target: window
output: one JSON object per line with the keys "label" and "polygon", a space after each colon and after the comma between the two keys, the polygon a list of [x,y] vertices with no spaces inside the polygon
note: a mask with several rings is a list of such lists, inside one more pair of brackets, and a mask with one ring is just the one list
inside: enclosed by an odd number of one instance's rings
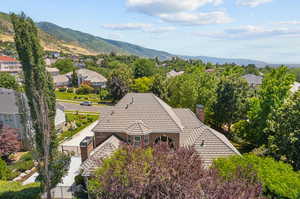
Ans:
{"label": "window", "polygon": [[135,136],[134,139],[134,146],[140,146],[141,142],[141,136]]}
{"label": "window", "polygon": [[149,143],[149,135],[145,135],[144,138],[144,145],[148,145]]}

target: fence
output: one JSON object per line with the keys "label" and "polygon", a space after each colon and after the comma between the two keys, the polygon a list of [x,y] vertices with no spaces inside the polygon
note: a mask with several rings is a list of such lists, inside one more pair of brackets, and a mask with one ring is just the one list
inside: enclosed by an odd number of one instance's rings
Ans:
{"label": "fence", "polygon": [[[74,195],[75,191],[76,191],[74,186],[68,187],[63,186],[59,186],[54,188],[51,190],[51,198],[54,199],[73,199],[74,197]],[[44,199],[46,198],[46,193],[42,194],[41,198]]]}
{"label": "fence", "polygon": [[61,151],[67,153],[69,153],[76,157],[80,157],[81,155],[80,151],[80,147],[78,146],[69,146],[61,145]]}

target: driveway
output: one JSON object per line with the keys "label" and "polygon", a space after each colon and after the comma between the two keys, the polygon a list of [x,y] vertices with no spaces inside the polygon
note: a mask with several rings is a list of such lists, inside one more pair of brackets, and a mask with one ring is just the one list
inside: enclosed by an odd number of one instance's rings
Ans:
{"label": "driveway", "polygon": [[65,111],[71,111],[88,112],[99,112],[103,109],[106,109],[104,108],[108,106],[105,106],[98,105],[88,106],[83,106],[79,104],[64,102],[56,102],[60,105],[63,106]]}

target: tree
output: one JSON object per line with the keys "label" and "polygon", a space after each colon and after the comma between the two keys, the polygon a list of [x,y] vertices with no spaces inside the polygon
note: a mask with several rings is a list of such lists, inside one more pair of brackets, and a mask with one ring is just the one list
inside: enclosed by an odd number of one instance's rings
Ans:
{"label": "tree", "polygon": [[76,91],[76,94],[84,94],[82,95],[93,93],[94,92],[94,88],[86,84],[81,85]]}
{"label": "tree", "polygon": [[149,59],[138,59],[138,60],[134,62],[134,77],[137,78],[145,77],[149,77],[153,75],[156,69],[156,67],[155,62]]}
{"label": "tree", "polygon": [[157,74],[153,76],[153,81],[154,79],[151,89],[151,93],[152,91],[155,95],[164,100],[167,100],[168,87],[166,77],[165,75]]}
{"label": "tree", "polygon": [[282,160],[292,165],[296,170],[300,170],[300,155],[299,157],[300,151],[300,91],[298,91],[292,98],[286,101],[282,107],[277,110],[275,110],[268,121],[268,126],[266,131],[269,136],[269,142],[268,147],[270,155],[271,155],[278,160]]}
{"label": "tree", "polygon": [[11,171],[7,165],[5,161],[0,158],[0,180],[8,180],[11,174]]}
{"label": "tree", "polygon": [[107,84],[114,101],[116,101],[120,99],[126,95],[129,91],[130,86],[132,82],[132,73],[130,69],[128,68],[121,68],[114,70],[108,79],[108,80]]}
{"label": "tree", "polygon": [[9,89],[18,90],[19,86],[17,80],[16,82],[16,78],[8,73],[0,73],[0,87]]}
{"label": "tree", "polygon": [[72,72],[76,67],[74,65],[73,61],[70,59],[60,59],[56,61],[53,65],[55,67],[59,69],[61,74],[65,74],[69,72]]}
{"label": "tree", "polygon": [[250,99],[249,104],[249,109],[247,113],[247,119],[240,121],[236,130],[240,135],[242,137],[250,143],[254,147],[258,147],[267,144],[269,135],[266,130],[267,126],[267,122],[270,117],[273,113],[273,111],[281,107],[288,96],[290,91],[291,85],[294,81],[294,76],[288,72],[288,67],[278,67],[280,68],[270,70],[272,72],[267,73],[264,78],[261,87],[256,96]]}
{"label": "tree", "polygon": [[146,77],[141,78],[135,79],[133,84],[131,85],[131,89],[135,92],[144,93],[149,92],[153,84],[153,79]]}
{"label": "tree", "polygon": [[1,128],[0,126],[0,155],[3,156],[7,157],[11,154],[15,152],[17,152],[21,150],[21,141],[20,136],[17,130],[17,129],[6,127],[8,126],[4,126]]}
{"label": "tree", "polygon": [[247,86],[247,82],[241,79],[242,78],[235,79],[231,77],[223,77],[219,83],[216,90],[217,94],[215,103],[212,106],[212,118],[214,125],[217,129],[222,129],[225,125],[227,128],[227,132],[230,132],[232,124],[239,121],[245,117],[246,109],[246,100],[248,87]]}
{"label": "tree", "polygon": [[261,198],[260,184],[250,180],[241,178],[242,174],[234,179],[225,181],[220,177],[215,169],[204,169],[201,158],[193,148],[187,148],[171,149],[167,145],[157,145],[153,148],[143,148],[128,146],[124,146],[110,157],[102,161],[95,173],[95,177],[89,180],[88,185],[89,193],[96,198],[130,198],[134,199],[143,198],[147,199],[162,198],[182,199],[197,198],[201,199],[210,198],[222,199],[223,198],[234,199]]}
{"label": "tree", "polygon": [[55,112],[56,110],[54,89],[52,77],[46,71],[43,56],[44,54],[38,38],[38,31],[33,20],[26,16],[23,12],[21,15],[11,14],[11,20],[14,28],[15,36],[14,38],[17,51],[22,65],[25,83],[25,91],[28,101],[35,131],[35,143],[37,155],[37,159],[39,163],[38,169],[41,177],[42,183],[48,199],[52,198],[50,190],[53,186],[52,179],[56,178],[60,178],[64,175],[51,167],[58,153],[57,149],[55,125],[54,124]]}
{"label": "tree", "polygon": [[215,160],[212,167],[216,168],[221,176],[226,180],[231,180],[232,178],[236,178],[236,174],[239,174],[239,170],[245,171],[241,174],[244,179],[248,179],[250,181],[254,180],[259,182],[263,187],[263,191],[265,195],[269,198],[285,198],[298,199],[300,195],[300,174],[294,171],[291,165],[284,163],[280,161],[276,161],[272,158],[268,157],[259,157],[255,155],[251,154],[247,154],[242,156],[234,156],[227,158],[222,158]]}
{"label": "tree", "polygon": [[78,76],[75,69],[74,68],[71,76],[71,82],[73,87],[77,88],[78,86]]}

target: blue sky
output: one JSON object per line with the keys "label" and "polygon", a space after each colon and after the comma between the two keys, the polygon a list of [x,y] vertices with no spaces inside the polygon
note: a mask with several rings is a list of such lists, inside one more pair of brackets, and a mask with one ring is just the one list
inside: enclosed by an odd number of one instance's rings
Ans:
{"label": "blue sky", "polygon": [[0,12],[18,12],[23,11],[36,21],[48,21],[58,25],[90,33],[102,37],[124,41],[150,48],[167,51],[174,54],[187,55],[199,55],[232,58],[242,58],[255,59],[273,63],[300,63],[300,0],[294,0],[84,0],[53,0],[49,1],[27,0],[10,0],[0,5]]}

